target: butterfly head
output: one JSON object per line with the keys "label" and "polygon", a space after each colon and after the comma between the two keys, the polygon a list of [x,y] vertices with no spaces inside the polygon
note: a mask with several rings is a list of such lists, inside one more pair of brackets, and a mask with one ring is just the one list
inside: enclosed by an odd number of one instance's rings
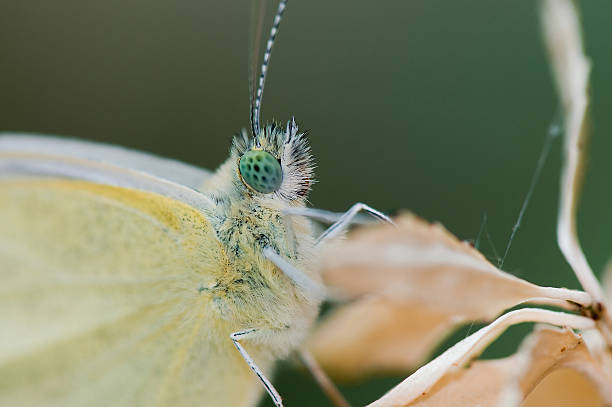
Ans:
{"label": "butterfly head", "polygon": [[305,200],[313,182],[314,166],[312,155],[304,133],[299,133],[294,118],[284,128],[276,124],[267,125],[260,130],[256,137],[250,137],[246,131],[235,137],[232,151],[237,160],[237,174],[247,193],[251,194],[275,196],[287,201]]}

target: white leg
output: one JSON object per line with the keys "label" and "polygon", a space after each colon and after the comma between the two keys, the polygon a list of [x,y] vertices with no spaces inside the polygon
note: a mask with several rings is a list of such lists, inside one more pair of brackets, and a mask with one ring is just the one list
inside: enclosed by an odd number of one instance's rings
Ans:
{"label": "white leg", "polygon": [[272,384],[258,367],[244,348],[239,342],[242,339],[247,338],[258,332],[258,329],[250,329],[230,334],[230,338],[241,355],[250,368],[257,376],[270,396],[276,407],[283,407],[281,396],[279,394]]}
{"label": "white leg", "polygon": [[315,358],[311,355],[309,351],[305,349],[301,349],[298,354],[304,365],[311,373],[316,381],[335,407],[349,407],[351,406],[317,362]]}
{"label": "white leg", "polygon": [[326,290],[323,286],[298,269],[282,257],[271,248],[267,246],[263,251],[264,256],[273,263],[306,294],[306,296],[316,302],[323,300],[326,296]]}
{"label": "white leg", "polygon": [[381,212],[363,203],[356,203],[346,212],[339,219],[320,235],[316,241],[317,245],[328,239],[332,238],[340,233],[349,226],[353,218],[362,210],[383,221],[393,224],[395,223],[387,216]]}
{"label": "white leg", "polygon": [[[303,208],[299,207],[297,208],[290,208],[283,210],[283,215],[296,216],[302,216],[310,218],[325,223],[331,224],[337,222],[346,212],[334,212],[321,209],[313,208]],[[356,216],[351,220],[351,224],[366,224],[371,223],[372,219],[368,219],[364,217]]]}

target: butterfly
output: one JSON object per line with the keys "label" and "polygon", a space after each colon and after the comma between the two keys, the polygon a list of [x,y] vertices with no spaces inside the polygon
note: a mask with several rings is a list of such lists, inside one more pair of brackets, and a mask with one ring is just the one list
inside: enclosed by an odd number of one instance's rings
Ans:
{"label": "butterfly", "polygon": [[250,132],[244,130],[234,138],[229,158],[214,172],[172,160],[114,146],[32,134],[0,134],[0,322],[0,405],[15,406],[253,406],[265,389],[277,407],[283,402],[269,379],[274,362],[298,348],[314,322],[325,293],[317,269],[316,253],[318,245],[342,231],[356,213],[364,209],[385,220],[386,216],[362,204],[357,204],[317,239],[309,219],[319,213],[306,207],[308,193],[314,180],[313,160],[308,142],[293,118],[284,126],[274,123],[260,127],[261,101],[272,48],[287,2],[280,0],[267,43],[259,73],[251,76]]}

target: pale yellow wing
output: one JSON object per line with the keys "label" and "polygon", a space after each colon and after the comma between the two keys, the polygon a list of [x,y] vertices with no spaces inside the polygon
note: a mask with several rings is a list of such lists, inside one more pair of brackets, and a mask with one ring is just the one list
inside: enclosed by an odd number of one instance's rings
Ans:
{"label": "pale yellow wing", "polygon": [[261,389],[227,337],[233,326],[221,318],[213,297],[204,294],[224,265],[225,255],[208,222],[201,212],[181,202],[155,193],[82,181],[10,177],[0,180],[0,406],[249,406]]}
{"label": "pale yellow wing", "polygon": [[143,152],[129,149],[119,146],[53,136],[24,133],[6,133],[0,132],[0,154],[16,152],[59,157],[67,157],[86,161],[106,164],[151,175],[181,185],[195,189],[199,189],[212,174],[210,171],[189,164]]}

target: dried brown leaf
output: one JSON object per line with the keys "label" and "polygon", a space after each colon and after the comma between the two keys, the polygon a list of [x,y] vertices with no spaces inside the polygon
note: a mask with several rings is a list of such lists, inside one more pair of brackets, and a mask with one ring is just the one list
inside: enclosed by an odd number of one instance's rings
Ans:
{"label": "dried brown leaf", "polygon": [[430,224],[410,214],[404,214],[396,219],[397,227],[390,225],[377,225],[359,230],[347,239],[328,248],[323,254],[324,278],[327,286],[341,293],[356,296],[375,294],[397,301],[425,305],[435,311],[450,312],[459,317],[472,320],[491,320],[503,310],[524,302],[541,302],[548,303],[568,300],[585,305],[590,305],[590,297],[585,293],[571,290],[538,286],[497,269],[486,258],[470,245],[460,241],[438,224]]}
{"label": "dried brown leaf", "polygon": [[554,371],[543,379],[531,393],[527,397],[520,407],[539,407],[551,405],[557,407],[604,407],[605,405],[594,384],[574,369],[568,368],[561,368]]}
{"label": "dried brown leaf", "polygon": [[452,331],[462,319],[451,314],[432,310],[422,306],[405,302],[397,302],[382,298],[365,298],[350,305],[337,309],[319,325],[309,342],[308,347],[327,373],[336,379],[348,380],[374,373],[404,373],[421,364],[439,341]]}
{"label": "dried brown leaf", "polygon": [[[532,400],[542,400],[542,391],[546,393],[546,403],[531,405],[552,405],[557,406],[564,401],[560,397],[564,391],[575,398],[577,393],[586,389],[595,392],[586,398],[592,400],[592,406],[603,405],[603,399],[596,385],[580,372],[584,367],[588,369],[595,364],[580,336],[567,329],[556,329],[548,327],[540,327],[525,340],[518,353],[504,359],[476,361],[468,368],[451,371],[432,387],[430,391],[405,406],[426,406],[430,407],[449,406],[483,406],[510,407],[521,405],[526,396],[536,389],[540,394],[536,394]],[[558,371],[562,373],[562,377],[554,376],[555,383],[565,379],[564,388],[557,388],[555,393],[545,387],[541,390],[539,383]],[[566,382],[570,378],[577,378],[576,382]],[[573,405],[586,405],[581,403]]]}
{"label": "dried brown leaf", "polygon": [[[525,352],[521,352],[513,364],[514,368],[509,370],[503,362],[498,367],[492,362],[475,362],[468,370],[462,370],[469,361],[477,357],[482,351],[487,346],[510,326],[517,323],[533,321],[572,327],[578,329],[591,329],[595,326],[591,319],[569,314],[537,309],[526,308],[507,313],[492,323],[464,339],[418,370],[378,400],[370,404],[370,407],[397,407],[410,406],[428,397],[427,406],[436,406],[449,405],[447,400],[463,399],[469,405],[474,396],[480,400],[491,399],[493,396],[486,392],[486,388],[497,389],[497,396],[503,389],[506,400],[517,400],[516,393],[506,393],[510,379],[517,377],[522,378],[521,374],[527,375],[531,370],[524,368],[528,363],[518,363],[522,360],[540,361],[540,359],[527,357]],[[474,392],[481,388],[481,393],[471,396],[466,393],[474,385]],[[478,372],[483,363],[486,374],[480,375]],[[522,390],[522,382],[513,386]],[[549,355],[545,352],[539,357],[544,359]],[[503,371],[510,372],[512,376],[503,375]],[[567,352],[567,345],[565,350],[561,352],[561,347],[556,351],[562,353]],[[533,372],[537,371],[536,364],[532,364]],[[464,382],[465,386],[457,385],[457,381]],[[455,389],[455,394],[446,393]],[[493,374],[491,370],[496,370],[498,374]],[[463,406],[454,402],[453,406]],[[548,359],[556,362],[555,358]]]}
{"label": "dried brown leaf", "polygon": [[[606,400],[608,404],[612,403],[612,389],[610,385],[612,381],[612,371],[601,364],[599,358],[593,354],[593,350],[582,336],[578,335],[567,329],[562,330],[545,327],[540,327],[526,339],[518,355],[523,358],[522,367],[515,370],[514,384],[510,384],[505,390],[500,407],[517,407],[536,387],[546,376],[559,369],[566,368],[572,369],[579,373],[595,387],[600,398]],[[585,331],[585,336],[596,335],[600,337],[598,331],[594,330]]]}
{"label": "dried brown leaf", "polygon": [[489,321],[508,308],[524,302],[537,302],[569,307],[567,300],[588,305],[591,297],[582,292],[556,288],[540,287],[499,270],[469,244],[460,241],[438,224],[430,224],[410,214],[404,214],[396,219],[396,226],[379,224],[359,230],[347,239],[327,248],[323,256],[325,284],[337,292],[358,298],[371,297],[342,307],[334,312],[316,330],[308,347],[325,370],[337,379],[350,379],[374,373],[405,372],[413,369],[425,359],[436,345],[459,323],[467,321]]}

